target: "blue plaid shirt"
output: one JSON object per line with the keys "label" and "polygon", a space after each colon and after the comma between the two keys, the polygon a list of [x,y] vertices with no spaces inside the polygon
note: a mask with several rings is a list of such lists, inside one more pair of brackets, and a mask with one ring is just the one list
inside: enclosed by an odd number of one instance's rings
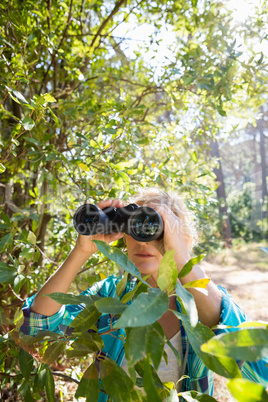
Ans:
{"label": "blue plaid shirt", "polygon": [[[31,312],[30,308],[35,296],[28,298],[23,306],[24,322],[20,329],[22,333],[29,335],[34,335],[43,330],[47,330],[62,333],[69,327],[74,318],[79,314],[84,307],[84,304],[76,305],[63,305],[57,313],[52,316],[46,316],[36,313]],[[211,395],[213,394],[213,372],[207,368],[201,360],[196,354],[190,344],[189,347],[185,373],[188,377],[183,380],[182,388],[182,392],[192,390]],[[249,320],[237,304],[232,299],[224,287],[218,286],[222,293],[222,300],[220,324],[230,326],[237,326],[244,322]],[[119,329],[111,336],[108,334],[102,335],[104,346],[103,353],[113,359],[120,366],[124,356],[124,346],[121,339],[126,335],[124,329]],[[243,377],[268,387],[268,359],[263,359],[257,362],[243,362],[240,367]],[[90,288],[81,293],[83,295],[98,295],[102,297],[117,297],[116,292],[116,286],[121,277],[110,276],[102,281],[95,284]],[[110,330],[111,316],[108,314],[103,314],[100,318],[98,324],[98,332],[101,336],[102,333]],[[186,353],[188,343],[188,338],[182,323],[180,320],[183,360]],[[136,286],[136,277],[128,281],[124,294],[129,292]],[[107,401],[107,397],[104,393],[100,392],[99,402]],[[181,312],[180,302],[176,302],[177,311]],[[228,331],[227,329],[215,331],[217,334]]]}

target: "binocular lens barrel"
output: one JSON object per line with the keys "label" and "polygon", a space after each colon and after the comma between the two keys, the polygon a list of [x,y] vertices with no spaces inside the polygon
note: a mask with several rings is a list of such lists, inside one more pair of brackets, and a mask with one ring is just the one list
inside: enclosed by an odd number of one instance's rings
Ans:
{"label": "binocular lens barrel", "polygon": [[77,209],[73,218],[73,223],[75,228],[78,233],[83,235],[106,234],[119,232],[123,232],[132,236],[136,241],[147,242],[158,239],[163,238],[163,221],[159,213],[153,209],[148,207],[141,207],[135,204],[131,204],[122,208],[117,208],[109,207],[102,210],[93,204],[84,204]]}
{"label": "binocular lens barrel", "polygon": [[131,230],[131,236],[135,239],[139,241],[148,241],[154,240],[160,236],[160,230],[162,233],[163,229],[162,218],[156,211],[151,208],[141,207],[135,211],[131,218],[129,226]]}

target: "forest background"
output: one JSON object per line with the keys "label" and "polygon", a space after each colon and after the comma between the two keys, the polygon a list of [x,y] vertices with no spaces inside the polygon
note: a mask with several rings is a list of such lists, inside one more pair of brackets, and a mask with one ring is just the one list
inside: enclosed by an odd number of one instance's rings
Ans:
{"label": "forest background", "polygon": [[[188,0],[180,1],[132,1],[78,0],[16,1],[1,2],[0,25],[1,156],[0,173],[1,236],[0,245],[1,342],[0,373],[3,389],[34,399],[39,392],[46,392],[47,400],[54,400],[49,387],[54,381],[46,365],[36,368],[30,357],[18,346],[17,331],[22,322],[21,307],[27,296],[34,294],[69,254],[76,241],[76,233],[72,224],[72,217],[76,209],[87,200],[94,203],[106,198],[126,198],[141,186],[156,186],[183,194],[188,206],[195,214],[199,226],[200,242],[193,252],[214,255],[239,243],[252,244],[267,251],[268,224],[267,219],[268,119],[267,96],[268,38],[267,1],[254,2],[248,16],[242,21],[235,20],[227,1]],[[97,253],[87,263],[75,280],[72,291],[78,293],[100,279],[118,271],[117,264]],[[135,27],[144,27],[144,37],[136,38]],[[162,44],[164,32],[168,38],[164,52]],[[29,371],[21,369],[25,362],[31,367]],[[33,381],[39,374],[39,386]],[[120,240],[116,246],[124,248]]]}

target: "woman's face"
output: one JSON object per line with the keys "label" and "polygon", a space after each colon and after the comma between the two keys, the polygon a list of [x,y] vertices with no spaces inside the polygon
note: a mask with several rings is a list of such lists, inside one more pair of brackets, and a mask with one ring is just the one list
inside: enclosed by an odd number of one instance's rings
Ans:
{"label": "woman's face", "polygon": [[143,276],[148,275],[152,275],[156,280],[158,275],[159,265],[161,260],[163,256],[160,252],[157,247],[160,242],[156,241],[148,242],[149,243],[143,242],[139,242],[135,240],[129,235],[125,235],[126,237],[127,250],[129,259],[134,263],[139,270]]}

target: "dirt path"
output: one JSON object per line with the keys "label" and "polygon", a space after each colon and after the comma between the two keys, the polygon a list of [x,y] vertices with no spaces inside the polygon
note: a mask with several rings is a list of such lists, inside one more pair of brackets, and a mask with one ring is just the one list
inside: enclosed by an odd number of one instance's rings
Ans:
{"label": "dirt path", "polygon": [[[202,267],[215,283],[224,286],[231,294],[234,300],[243,310],[252,321],[256,321],[260,320],[268,322],[268,255],[261,250],[257,244],[252,244],[249,246],[244,246],[237,249],[228,250],[215,257],[206,258],[202,263]],[[226,380],[219,376],[215,375],[215,385],[214,398],[219,402],[231,402],[236,401],[231,395],[226,387]]]}

